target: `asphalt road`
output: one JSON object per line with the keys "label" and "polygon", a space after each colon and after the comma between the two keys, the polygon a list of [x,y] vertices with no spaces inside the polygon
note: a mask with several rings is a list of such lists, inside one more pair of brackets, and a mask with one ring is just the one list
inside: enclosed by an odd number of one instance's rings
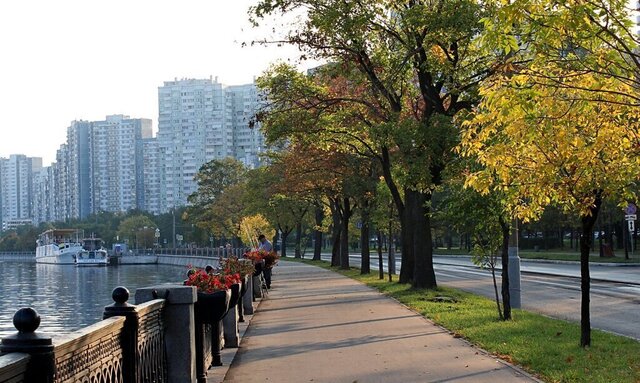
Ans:
{"label": "asphalt road", "polygon": [[[602,265],[591,265],[592,278],[591,297],[591,327],[623,335],[640,340],[640,266],[631,267]],[[521,294],[522,308],[555,318],[577,322],[580,322],[580,293],[579,264],[564,264],[523,261],[521,265]],[[493,285],[490,272],[479,268],[472,264],[468,258],[460,257],[434,257],[437,284],[458,288],[494,299]],[[351,256],[351,265],[356,267],[360,266],[360,256]],[[378,269],[377,257],[372,257],[372,269]],[[396,269],[400,270],[399,261]],[[387,268],[385,261],[382,267]],[[497,284],[500,280],[498,272]]]}

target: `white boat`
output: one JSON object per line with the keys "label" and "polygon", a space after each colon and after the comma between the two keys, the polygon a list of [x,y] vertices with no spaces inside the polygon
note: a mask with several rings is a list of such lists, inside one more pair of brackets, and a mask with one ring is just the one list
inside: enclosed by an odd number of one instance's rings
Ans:
{"label": "white boat", "polygon": [[37,240],[36,255],[36,263],[63,264],[75,264],[76,255],[83,250],[80,240],[83,236],[81,230],[73,229],[50,229],[39,235]]}
{"label": "white boat", "polygon": [[83,250],[76,255],[75,262],[77,266],[105,266],[109,264],[109,257],[107,251],[102,246],[102,240],[99,238],[92,238],[83,238]]}

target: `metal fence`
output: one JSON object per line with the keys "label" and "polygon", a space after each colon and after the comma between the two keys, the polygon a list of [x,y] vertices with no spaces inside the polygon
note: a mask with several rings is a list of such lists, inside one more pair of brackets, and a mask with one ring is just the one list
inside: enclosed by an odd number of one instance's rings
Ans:
{"label": "metal fence", "polygon": [[20,309],[13,320],[19,333],[2,339],[0,362],[0,382],[59,383],[76,382],[132,383],[167,382],[165,345],[162,315],[165,299],[158,299],[136,306],[120,301],[105,308],[104,320],[67,335],[55,338],[42,336],[35,332],[41,319],[33,309]]}
{"label": "metal fence", "polygon": [[[40,318],[36,311],[30,308],[24,308],[17,311],[13,318],[17,333],[3,338],[0,347],[0,383],[177,383],[192,382],[205,383],[209,366],[220,366],[221,325],[220,320],[205,324],[194,315],[194,305],[197,300],[196,289],[190,286],[163,284],[157,286],[141,288],[136,291],[136,301],[142,303],[135,305],[128,303],[129,293],[125,287],[117,287],[113,292],[114,304],[105,307],[102,321],[69,334],[52,338],[36,331],[40,323]],[[231,308],[216,306],[220,315],[226,314]],[[237,321],[237,315],[232,316]]]}

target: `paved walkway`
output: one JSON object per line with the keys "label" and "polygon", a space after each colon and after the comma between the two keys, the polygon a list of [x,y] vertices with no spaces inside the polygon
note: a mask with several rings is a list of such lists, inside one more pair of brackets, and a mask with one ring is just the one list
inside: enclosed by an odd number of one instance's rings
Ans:
{"label": "paved walkway", "polygon": [[268,298],[262,301],[254,316],[224,381],[228,383],[275,382],[342,382],[346,383],[393,382],[537,382],[519,370],[476,349],[393,300],[378,293],[362,284],[333,272],[313,266],[282,261],[274,270],[274,282]]}

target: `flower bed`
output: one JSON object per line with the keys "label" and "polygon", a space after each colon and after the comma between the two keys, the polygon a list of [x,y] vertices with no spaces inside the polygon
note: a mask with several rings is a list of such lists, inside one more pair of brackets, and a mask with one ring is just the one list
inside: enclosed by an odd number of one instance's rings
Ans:
{"label": "flower bed", "polygon": [[275,251],[268,251],[259,249],[257,250],[252,250],[244,254],[244,257],[251,260],[255,264],[262,263],[264,260],[264,267],[270,268],[276,265],[280,257]]}

